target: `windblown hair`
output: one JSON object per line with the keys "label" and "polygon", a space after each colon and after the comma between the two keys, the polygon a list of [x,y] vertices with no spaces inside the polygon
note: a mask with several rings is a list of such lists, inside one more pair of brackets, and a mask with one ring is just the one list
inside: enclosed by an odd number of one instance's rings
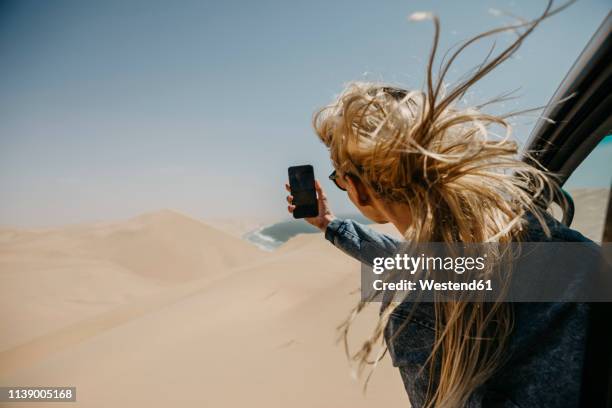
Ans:
{"label": "windblown hair", "polygon": [[[534,160],[527,162],[520,157],[518,144],[511,139],[511,128],[508,118],[528,111],[497,115],[483,112],[487,105],[507,99],[507,94],[479,106],[466,107],[461,103],[467,90],[478,81],[510,57],[541,21],[567,7],[569,3],[553,9],[551,0],[542,14],[536,19],[488,31],[461,43],[455,51],[444,57],[436,76],[434,72],[440,29],[437,17],[428,13],[414,13],[411,20],[432,20],[435,28],[434,39],[427,66],[426,86],[424,90],[408,90],[382,83],[350,82],[333,103],[315,113],[313,123],[316,133],[329,149],[332,162],[339,174],[356,177],[384,201],[404,203],[408,208],[411,224],[403,234],[407,242],[424,242],[505,243],[521,239],[527,213],[533,214],[548,234],[544,215],[547,205],[560,195],[553,177]],[[462,407],[474,391],[495,373],[502,360],[505,342],[512,329],[512,314],[509,305],[502,302],[480,303],[457,300],[435,303],[435,341],[428,363],[431,367],[435,361],[440,370],[430,370],[430,387],[427,397],[427,407]],[[514,32],[517,37],[511,44],[496,54],[491,50],[485,60],[454,86],[446,87],[444,81],[451,66],[465,49],[480,40],[504,32]],[[376,348],[377,342],[382,342],[384,329],[396,302],[389,305],[383,312],[371,336],[356,353],[349,353],[346,338],[352,322],[366,304],[360,301],[340,329],[350,358],[359,363],[359,373],[369,364],[376,364],[386,351],[386,347]],[[498,136],[493,129],[505,130]]]}

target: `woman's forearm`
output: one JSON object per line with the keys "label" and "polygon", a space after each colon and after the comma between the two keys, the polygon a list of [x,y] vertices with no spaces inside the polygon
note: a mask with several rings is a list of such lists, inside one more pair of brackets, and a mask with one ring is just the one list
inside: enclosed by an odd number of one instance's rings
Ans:
{"label": "woman's forearm", "polygon": [[337,218],[329,223],[325,231],[325,238],[348,255],[368,265],[372,265],[372,261],[375,257],[388,256],[394,256],[401,241],[387,235],[378,232],[373,229],[349,219],[339,219]]}

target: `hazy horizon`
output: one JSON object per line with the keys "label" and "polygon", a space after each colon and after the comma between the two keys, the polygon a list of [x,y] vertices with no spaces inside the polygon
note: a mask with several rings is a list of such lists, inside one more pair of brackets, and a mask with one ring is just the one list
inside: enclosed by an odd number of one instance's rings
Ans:
{"label": "hazy horizon", "polygon": [[[326,179],[331,169],[325,147],[318,141],[310,126],[311,113],[327,103],[350,80],[383,80],[414,88],[422,85],[424,63],[431,41],[431,23],[409,23],[405,17],[414,11],[431,10],[441,16],[443,49],[478,32],[509,22],[495,10],[532,18],[544,8],[545,1],[500,1],[448,2],[422,0],[410,2],[293,2],[145,2],[11,1],[0,4],[1,101],[0,113],[0,226],[45,227],[125,218],[167,207],[202,219],[222,217],[264,217],[281,220],[287,218],[283,186],[288,165],[311,163],[329,194],[335,211],[342,213],[354,212],[346,197]],[[468,98],[476,102],[519,87],[521,97],[502,108],[512,110],[546,104],[610,8],[608,1],[580,1],[541,25],[512,59],[480,84]],[[451,74],[454,79],[485,56],[488,43],[467,53]],[[526,140],[535,118],[521,118],[514,132],[520,141]],[[498,37],[500,47],[511,36]]]}

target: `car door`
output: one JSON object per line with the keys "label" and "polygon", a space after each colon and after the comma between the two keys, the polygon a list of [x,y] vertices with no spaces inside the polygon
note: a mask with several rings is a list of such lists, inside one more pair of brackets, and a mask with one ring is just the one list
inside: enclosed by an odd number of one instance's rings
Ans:
{"label": "car door", "polygon": [[[550,171],[558,175],[564,189],[596,188],[608,191],[604,198],[605,205],[600,205],[606,213],[612,174],[612,77],[612,14],[608,14],[601,25],[576,61],[549,102],[543,116],[554,122],[540,121],[532,132],[525,148],[540,163]],[[568,226],[572,224],[575,206],[571,206],[574,197],[569,193],[570,207],[563,220]],[[591,171],[590,176],[596,178],[599,183],[581,183],[579,178],[587,178],[586,169]],[[609,228],[602,228],[602,237],[589,237],[600,243],[604,233],[610,234]],[[605,225],[609,225],[609,221],[601,221]]]}
{"label": "car door", "polygon": [[[612,91],[612,16],[608,14],[553,96],[544,113],[545,117],[552,119],[554,123],[542,121],[535,127],[525,147],[546,169],[558,174],[570,206],[563,216],[563,222],[597,242],[604,244],[612,240],[612,225],[610,199],[610,189],[612,181]],[[581,407],[612,407],[612,303],[592,303],[587,342],[587,349],[583,374],[583,389],[581,393]]]}

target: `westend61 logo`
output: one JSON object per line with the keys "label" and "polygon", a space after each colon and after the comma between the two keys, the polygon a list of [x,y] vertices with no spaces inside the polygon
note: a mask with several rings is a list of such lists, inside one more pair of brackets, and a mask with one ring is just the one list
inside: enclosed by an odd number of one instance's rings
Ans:
{"label": "westend61 logo", "polygon": [[485,261],[487,254],[475,257],[471,256],[462,257],[440,256],[426,256],[424,253],[416,257],[405,254],[398,254],[393,257],[377,257],[373,259],[373,263],[372,272],[378,275],[390,270],[407,272],[413,275],[419,271],[453,271],[458,274],[462,274],[467,271],[483,271],[485,267]]}

